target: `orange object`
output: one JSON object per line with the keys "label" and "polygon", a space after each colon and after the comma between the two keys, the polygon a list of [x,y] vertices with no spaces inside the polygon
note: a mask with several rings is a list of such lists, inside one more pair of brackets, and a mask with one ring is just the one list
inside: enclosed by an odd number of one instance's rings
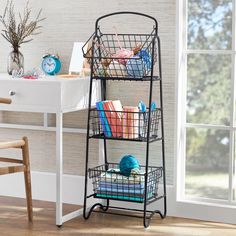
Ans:
{"label": "orange object", "polygon": [[80,77],[80,75],[74,74],[60,74],[62,75],[58,75],[58,77],[63,78],[76,78]]}
{"label": "orange object", "polygon": [[142,46],[142,45],[140,42],[139,45],[138,43],[134,49],[133,47],[133,54],[135,55],[141,50]]}

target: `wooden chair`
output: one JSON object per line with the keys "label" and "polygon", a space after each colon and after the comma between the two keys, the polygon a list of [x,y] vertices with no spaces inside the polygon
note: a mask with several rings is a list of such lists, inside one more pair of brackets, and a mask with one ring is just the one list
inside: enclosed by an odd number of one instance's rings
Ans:
{"label": "wooden chair", "polygon": [[[19,148],[22,150],[22,160],[15,159],[11,158],[0,157],[0,162],[11,163],[19,164],[14,166],[0,167],[0,175],[2,175],[19,172],[24,172],[25,187],[27,204],[28,217],[29,221],[32,221],[33,219],[32,199],[31,186],[30,166],[29,155],[28,141],[27,137],[24,137],[20,140],[13,141],[7,142],[0,142],[0,149]],[[11,99],[4,98],[0,98],[0,104],[2,103],[7,104],[11,104]]]}

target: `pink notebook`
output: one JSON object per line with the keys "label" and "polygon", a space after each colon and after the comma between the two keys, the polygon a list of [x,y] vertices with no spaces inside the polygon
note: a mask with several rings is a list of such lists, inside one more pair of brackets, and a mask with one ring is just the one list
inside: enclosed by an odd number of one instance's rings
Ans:
{"label": "pink notebook", "polygon": [[138,113],[139,111],[138,107],[130,106],[124,106],[123,109],[124,112],[123,113],[122,121],[123,129],[123,137],[126,138],[135,139],[133,138],[138,138],[139,136],[138,132],[139,128],[139,121],[138,123],[139,115]]}

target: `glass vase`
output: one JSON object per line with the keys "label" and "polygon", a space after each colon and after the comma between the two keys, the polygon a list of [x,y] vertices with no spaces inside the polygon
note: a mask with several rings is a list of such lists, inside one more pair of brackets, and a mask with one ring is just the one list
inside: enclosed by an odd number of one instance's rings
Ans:
{"label": "glass vase", "polygon": [[11,76],[13,71],[17,71],[17,72],[21,70],[23,71],[24,69],[24,58],[22,53],[18,50],[14,50],[9,54],[8,59],[8,64],[7,68],[9,76],[10,74]]}

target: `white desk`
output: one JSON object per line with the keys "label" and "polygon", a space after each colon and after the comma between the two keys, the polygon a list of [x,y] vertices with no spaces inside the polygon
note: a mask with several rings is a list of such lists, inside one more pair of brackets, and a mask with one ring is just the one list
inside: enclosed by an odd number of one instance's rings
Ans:
{"label": "white desk", "polygon": [[[62,195],[63,157],[63,114],[66,113],[86,109],[88,106],[89,78],[80,78],[66,79],[54,77],[48,77],[36,80],[18,79],[14,79],[5,74],[0,74],[0,97],[11,97],[13,103],[9,105],[4,104],[0,105],[0,111],[11,111],[34,112],[44,113],[44,126],[33,126],[23,125],[5,124],[1,123],[0,127],[7,128],[16,128],[40,130],[56,130],[56,225],[60,226],[67,221],[82,214],[82,210],[75,211],[66,215],[62,216],[62,208],[63,204]],[[96,101],[100,99],[100,86],[98,82],[94,84],[92,100],[93,105]],[[56,113],[56,128],[48,127],[47,120],[47,113]],[[70,133],[70,128],[66,130]]]}

